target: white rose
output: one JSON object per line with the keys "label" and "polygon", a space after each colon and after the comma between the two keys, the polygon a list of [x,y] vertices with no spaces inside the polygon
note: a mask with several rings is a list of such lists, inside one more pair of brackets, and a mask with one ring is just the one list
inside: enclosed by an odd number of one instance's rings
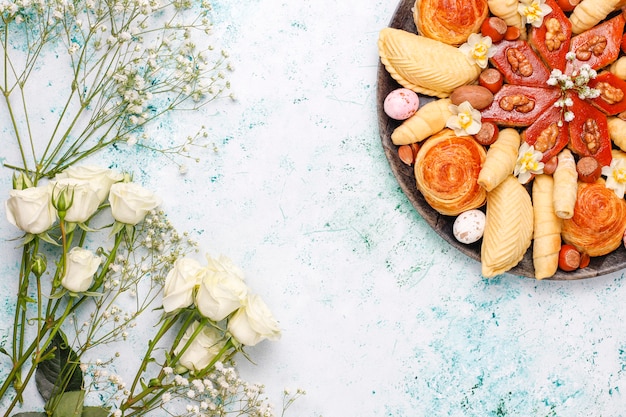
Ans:
{"label": "white rose", "polygon": [[6,215],[9,222],[25,232],[33,234],[43,233],[51,228],[57,218],[57,214],[52,204],[50,190],[47,185],[20,190],[11,190],[9,199],[5,203]]}
{"label": "white rose", "polygon": [[68,210],[66,211],[65,220],[69,222],[80,223],[86,222],[97,210],[101,202],[97,193],[89,181],[79,180],[72,178],[63,178],[52,182],[52,194],[54,198],[58,197],[61,192],[65,189],[66,201],[71,201],[72,203]]}
{"label": "white rose", "polygon": [[234,275],[238,277],[242,280],[244,280],[244,276],[243,271],[232,262],[231,259],[221,254],[218,258],[213,258],[208,255],[206,257],[208,265],[207,268],[211,270],[228,272],[229,274]]}
{"label": "white rose", "polygon": [[149,211],[161,204],[161,199],[152,192],[134,183],[115,183],[110,187],[109,200],[113,217],[118,221],[126,224],[135,225],[143,220]]}
{"label": "white rose", "polygon": [[123,174],[110,169],[103,168],[96,166],[87,165],[83,166],[71,166],[62,172],[56,175],[55,179],[72,178],[74,179],[87,181],[98,195],[99,201],[101,203],[105,201],[108,195],[111,185],[115,183],[123,180]]}
{"label": "white rose", "polygon": [[69,252],[66,259],[65,272],[61,282],[62,286],[68,290],[76,293],[83,292],[89,289],[93,282],[93,278],[102,260],[90,251],[79,247],[74,247]]}
{"label": "white rose", "polygon": [[190,370],[199,371],[205,369],[216,357],[220,351],[225,346],[226,341],[221,332],[211,326],[204,326],[196,336],[190,343],[188,347],[183,351],[184,347],[193,335],[200,322],[194,322],[186,331],[174,351],[177,356],[180,352],[179,364]]}
{"label": "white rose", "polygon": [[279,340],[281,333],[278,324],[267,306],[261,298],[257,295],[250,295],[246,300],[243,305],[230,319],[228,323],[228,329],[234,338],[242,344],[249,346],[253,346],[265,339],[272,340]]}
{"label": "white rose", "polygon": [[165,312],[170,312],[181,308],[185,308],[189,306],[193,303],[193,292],[195,287],[199,284],[200,274],[202,267],[198,262],[190,258],[178,258],[175,262],[172,268],[166,277],[164,288],[163,307]]}
{"label": "white rose", "polygon": [[247,295],[248,289],[241,277],[241,271],[235,266],[224,261],[226,258],[220,258],[223,262],[216,262],[213,258],[207,257],[209,261],[209,267],[203,269],[200,278],[200,285],[196,295],[195,304],[202,315],[214,321],[220,321],[226,317],[241,306]]}

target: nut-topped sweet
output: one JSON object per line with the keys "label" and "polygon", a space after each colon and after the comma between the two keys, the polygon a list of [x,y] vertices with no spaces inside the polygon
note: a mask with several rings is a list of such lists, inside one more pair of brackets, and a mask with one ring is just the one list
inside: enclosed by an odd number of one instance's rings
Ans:
{"label": "nut-topped sweet", "polygon": [[[575,207],[585,207],[585,216],[604,218],[600,211],[621,208],[614,213],[620,226],[614,230],[611,242],[622,241],[626,222],[626,212],[622,209],[624,198],[615,192],[619,204],[596,206],[585,200],[591,193],[576,193],[579,183],[594,184],[612,190],[626,190],[626,159],[613,163],[616,148],[626,147],[626,47],[624,29],[626,21],[620,8],[626,5],[626,0],[603,2],[596,0],[569,1],[543,0],[487,0],[489,12],[466,37],[465,42],[437,40],[425,61],[422,52],[411,48],[431,46],[420,39],[427,36],[407,32],[397,37],[387,31],[379,40],[379,50],[384,66],[401,85],[411,84],[420,86],[414,90],[427,95],[434,89],[441,105],[450,96],[449,113],[438,111],[433,124],[422,113],[418,123],[408,119],[396,129],[402,132],[402,143],[422,142],[415,161],[415,172],[421,169],[419,151],[430,148],[428,142],[444,128],[452,129],[457,136],[471,137],[488,152],[476,181],[487,193],[487,240],[482,243],[483,276],[491,276],[510,270],[520,261],[519,254],[531,246],[529,240],[545,235],[540,229],[561,230],[560,221],[576,216]],[[557,271],[559,250],[563,239],[575,246],[582,256],[603,256],[607,251],[577,244],[575,240],[563,236],[561,240],[551,237],[532,247],[537,279],[550,278]],[[520,190],[510,185],[510,177],[515,178],[530,193],[534,179],[542,175],[540,222],[523,222],[531,233],[520,233],[520,223],[503,220],[520,215],[519,211],[525,204],[509,204],[506,192],[518,194]],[[422,14],[437,15],[439,20],[447,18],[445,13],[437,13],[442,2],[416,0],[415,7]],[[397,54],[402,37],[411,39],[410,56]],[[568,223],[567,236],[577,235],[578,221]],[[465,56],[466,63],[459,64],[459,54],[448,52],[450,46]],[[516,144],[499,136],[513,137],[515,131],[520,139]],[[408,83],[393,74],[413,74]],[[446,206],[438,204],[436,211],[449,216]],[[532,206],[523,215],[533,219]],[[403,126],[423,126],[418,132]],[[422,176],[419,190],[428,188]],[[480,100],[469,92],[480,91]],[[488,198],[491,192],[497,192],[498,198]],[[507,183],[506,191],[499,188],[500,183]],[[508,242],[500,241],[499,236],[507,236]],[[518,231],[507,230],[515,223]],[[443,127],[441,117],[448,118]],[[554,194],[554,198],[545,198],[546,194]],[[506,154],[504,166],[501,157]]]}

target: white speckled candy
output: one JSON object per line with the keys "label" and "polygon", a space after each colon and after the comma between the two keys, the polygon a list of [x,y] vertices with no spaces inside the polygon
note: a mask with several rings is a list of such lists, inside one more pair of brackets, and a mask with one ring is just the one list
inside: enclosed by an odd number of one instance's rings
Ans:
{"label": "white speckled candy", "polygon": [[390,92],[385,98],[383,107],[386,114],[393,119],[398,120],[405,120],[412,116],[419,109],[419,96],[413,91],[406,88],[399,88]]}
{"label": "white speckled candy", "polygon": [[453,234],[458,241],[465,244],[470,244],[479,240],[483,235],[485,227],[485,214],[479,210],[475,209],[473,210],[469,210],[460,214],[456,219],[453,225]]}

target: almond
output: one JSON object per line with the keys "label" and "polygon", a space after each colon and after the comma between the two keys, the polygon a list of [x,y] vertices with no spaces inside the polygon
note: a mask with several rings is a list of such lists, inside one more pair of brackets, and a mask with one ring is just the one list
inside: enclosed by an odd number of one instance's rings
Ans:
{"label": "almond", "polygon": [[411,143],[413,144],[399,146],[397,151],[399,157],[401,161],[407,165],[412,166],[415,160],[419,146],[417,143]]}
{"label": "almond", "polygon": [[459,87],[452,92],[450,99],[453,104],[458,106],[465,101],[468,101],[474,109],[481,110],[489,106],[493,101],[493,93],[485,87],[478,85],[468,85]]}

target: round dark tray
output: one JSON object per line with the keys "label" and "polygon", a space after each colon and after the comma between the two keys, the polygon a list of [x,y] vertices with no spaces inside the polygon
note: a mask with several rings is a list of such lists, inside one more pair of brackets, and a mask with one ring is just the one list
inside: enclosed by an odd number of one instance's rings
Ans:
{"label": "round dark tray", "polygon": [[[397,146],[391,142],[391,133],[401,123],[388,117],[383,110],[383,101],[389,92],[401,86],[389,75],[383,65],[379,61],[377,79],[377,107],[379,130],[384,151],[393,173],[402,189],[416,210],[437,233],[451,245],[470,258],[480,262],[480,247],[482,241],[469,245],[462,244],[455,239],[452,232],[454,217],[443,216],[430,207],[416,187],[413,167],[404,164],[397,155]],[[571,272],[557,271],[551,280],[571,280],[595,277],[626,268],[626,250],[622,244],[617,250],[605,256],[592,258],[588,267]],[[415,0],[401,0],[390,22],[389,27],[402,29],[416,34],[416,28],[413,18],[412,10]],[[532,245],[520,263],[508,272],[512,274],[534,278],[534,269],[532,259]],[[432,100],[432,97],[420,95],[420,105]]]}

